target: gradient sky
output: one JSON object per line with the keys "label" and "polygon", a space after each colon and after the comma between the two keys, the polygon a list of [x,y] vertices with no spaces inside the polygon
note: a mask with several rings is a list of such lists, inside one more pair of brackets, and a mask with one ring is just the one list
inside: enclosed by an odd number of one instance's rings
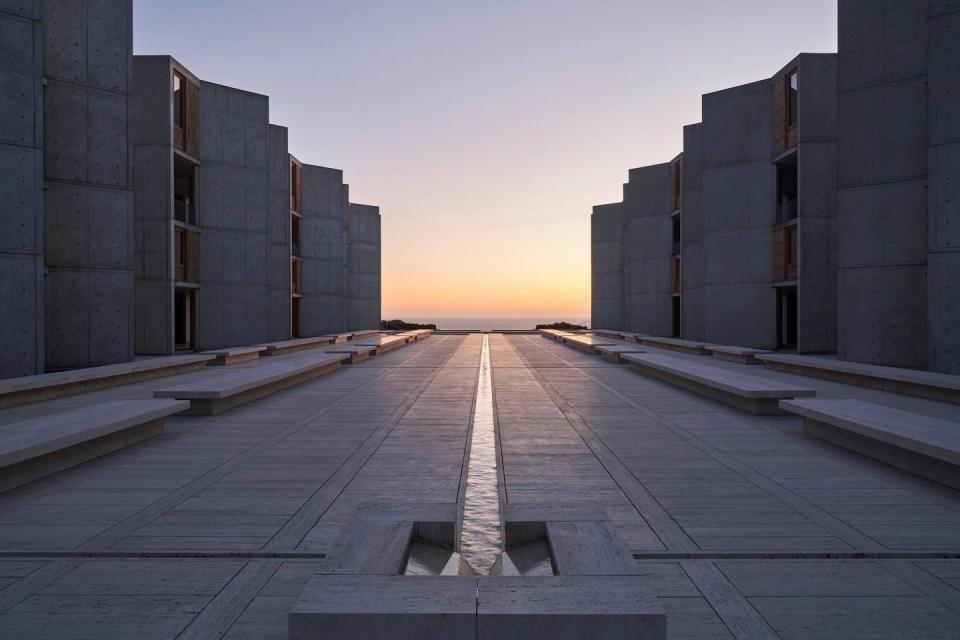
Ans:
{"label": "gradient sky", "polygon": [[382,218],[383,315],[389,317],[526,316],[584,319],[589,317],[590,264],[589,217],[592,205],[620,200],[628,168],[667,161],[682,150],[682,125],[700,121],[700,94],[771,76],[797,53],[836,51],[836,0],[655,0],[488,0],[481,2],[462,0],[134,0],[135,54],[171,54],[203,79],[269,95],[272,123],[290,127],[290,151],[304,162],[344,169],[352,201],[380,205]]}

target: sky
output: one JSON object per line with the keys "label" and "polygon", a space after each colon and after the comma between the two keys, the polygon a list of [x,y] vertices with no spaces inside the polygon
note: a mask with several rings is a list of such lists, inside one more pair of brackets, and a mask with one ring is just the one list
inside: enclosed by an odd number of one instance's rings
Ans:
{"label": "sky", "polygon": [[382,306],[384,318],[513,317],[588,319],[590,306],[590,213],[593,205],[620,201],[629,168],[668,161],[682,150],[682,126],[699,121],[701,94],[771,76],[799,52],[836,52],[836,0],[578,0],[273,0],[134,0],[134,49],[137,54],[171,54],[202,79],[269,95],[271,122],[288,127],[290,151],[303,162],[343,169],[353,202],[380,205],[382,220]]}

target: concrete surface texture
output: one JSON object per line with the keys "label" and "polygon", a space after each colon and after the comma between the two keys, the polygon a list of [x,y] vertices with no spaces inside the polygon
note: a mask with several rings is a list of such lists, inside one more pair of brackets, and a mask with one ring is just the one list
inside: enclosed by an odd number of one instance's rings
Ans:
{"label": "concrete surface texture", "polygon": [[775,183],[773,166],[770,161],[772,145],[772,91],[768,79],[709,94],[703,96],[701,205],[703,213],[704,293],[705,341],[758,348],[776,347],[776,315],[775,292],[771,285],[772,245],[770,230],[776,220],[772,205]]}
{"label": "concrete surface texture", "polygon": [[594,207],[591,219],[591,311],[592,325],[597,328],[619,329],[624,327],[624,306],[623,230],[622,203],[613,203]]}
{"label": "concrete surface texture", "polygon": [[47,370],[106,364],[132,359],[134,351],[134,308],[132,158],[129,134],[129,106],[132,89],[132,8],[130,0],[109,0],[97,3],[51,0],[42,3],[44,89],[43,110],[45,261],[45,345]]}
{"label": "concrete surface texture", "polygon": [[[269,320],[276,298],[276,277],[271,277],[268,258],[270,224],[273,216],[289,219],[289,205],[269,207],[269,202],[279,197],[271,179],[271,170],[280,170],[286,182],[288,174],[286,148],[282,149],[283,161],[278,163],[283,136],[269,126],[269,99],[265,96],[204,81],[199,90],[199,158],[204,178],[199,181],[198,224],[203,230],[200,236],[199,267],[203,282],[197,305],[197,349],[204,350],[243,344],[252,344],[288,337],[288,322],[280,335],[272,335],[270,329],[278,330]],[[289,307],[287,289],[277,313]],[[287,265],[290,255],[286,253],[283,264]],[[287,194],[281,198],[287,204]]]}
{"label": "concrete surface texture", "polygon": [[348,268],[346,289],[347,303],[347,322],[344,329],[358,329],[379,328],[381,317],[381,229],[379,207],[353,203],[349,203],[348,216]]}
{"label": "concrete surface texture", "polygon": [[[798,186],[797,213],[800,221],[797,227],[798,266],[797,351],[813,353],[834,352],[837,348],[837,246],[836,239],[837,179],[837,54],[801,54],[788,67],[798,70],[799,82],[796,158]],[[773,77],[773,82],[783,82],[782,75]]]}
{"label": "concrete surface texture", "polygon": [[[548,520],[565,510],[598,511],[629,548],[639,577],[666,613],[668,638],[893,640],[906,637],[955,638],[960,624],[960,493],[804,435],[799,416],[752,416],[541,337],[489,336],[504,513],[522,509]],[[478,335],[435,336],[213,417],[170,416],[163,435],[0,496],[0,627],[5,638],[289,638],[288,615],[348,522],[369,503],[387,504],[395,521],[420,521],[431,506],[456,512],[483,339]],[[814,386],[820,398],[855,398],[958,422],[960,407],[769,370],[770,380]],[[109,399],[149,397],[158,380],[0,411],[0,426]],[[178,376],[181,381],[225,374],[231,366]],[[711,366],[752,373],[757,367],[710,359]],[[669,356],[701,363],[705,357],[669,352]]]}
{"label": "concrete surface texture", "polygon": [[0,83],[4,88],[3,117],[0,121],[0,201],[6,203],[0,221],[0,296],[5,302],[0,308],[0,348],[5,355],[0,361],[0,378],[35,374],[43,371],[45,354],[44,341],[43,241],[44,235],[43,200],[43,119],[34,116],[43,111],[43,51],[41,6],[39,2],[0,4],[0,31],[5,53],[0,59]]}
{"label": "concrete surface texture", "polygon": [[874,5],[857,2],[840,2],[839,137],[839,220],[841,228],[839,284],[839,353],[843,357],[876,364],[919,367],[947,373],[960,373],[960,337],[954,284],[960,276],[960,261],[957,256],[958,186],[956,180],[960,119],[955,88],[960,80],[956,39],[960,18],[956,3],[932,2]]}
{"label": "concrete surface texture", "polygon": [[301,222],[303,270],[303,294],[301,305],[301,332],[305,335],[323,335],[347,330],[346,324],[348,311],[345,296],[347,272],[346,228],[349,206],[348,186],[343,183],[343,174],[341,170],[304,164],[302,168],[302,185]]}
{"label": "concrete surface texture", "polygon": [[[168,56],[134,56],[134,88],[131,109],[131,134],[133,145],[134,187],[135,288],[135,349],[138,354],[170,354],[174,351],[173,288],[174,279],[172,231],[174,171],[173,162],[171,79],[175,62]],[[181,68],[180,73],[189,73]]]}
{"label": "concrete surface texture", "polygon": [[624,270],[624,325],[620,328],[630,331],[641,331],[659,335],[671,335],[671,267],[672,245],[671,164],[666,163],[629,170],[629,182],[624,185],[624,198],[622,207],[624,236],[623,246]]}
{"label": "concrete surface texture", "polygon": [[681,283],[682,290],[681,305],[681,336],[694,340],[703,340],[706,332],[706,324],[704,296],[705,269],[704,260],[704,210],[702,200],[702,124],[684,126],[683,135],[683,172],[681,178],[681,202],[682,206],[681,247],[682,264]]}

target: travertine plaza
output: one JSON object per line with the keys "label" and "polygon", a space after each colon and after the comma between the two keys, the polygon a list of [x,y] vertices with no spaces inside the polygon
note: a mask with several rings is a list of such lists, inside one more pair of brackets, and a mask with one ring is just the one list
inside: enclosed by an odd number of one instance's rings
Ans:
{"label": "travertine plaza", "polygon": [[593,330],[489,331],[380,331],[380,228],[378,208],[352,203],[341,173],[289,155],[287,128],[270,123],[268,97],[202,80],[170,56],[133,56],[130,1],[0,2],[0,190],[5,196],[0,229],[0,638],[458,639],[955,639],[960,637],[960,403],[953,230],[960,227],[956,190],[960,69],[960,5],[952,1],[839,2],[839,54],[802,54],[766,80],[704,97],[702,123],[685,128],[683,154],[666,164],[632,170],[623,201],[593,211]]}

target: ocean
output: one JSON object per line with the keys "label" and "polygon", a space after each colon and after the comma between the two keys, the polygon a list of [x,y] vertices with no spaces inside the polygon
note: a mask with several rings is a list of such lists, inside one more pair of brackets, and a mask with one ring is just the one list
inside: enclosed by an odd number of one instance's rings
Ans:
{"label": "ocean", "polygon": [[581,318],[554,317],[472,317],[460,318],[418,317],[414,318],[406,317],[401,318],[408,322],[424,324],[436,324],[439,329],[462,330],[495,330],[499,329],[522,330],[532,330],[539,324],[548,324],[563,321],[589,327],[589,320]]}

